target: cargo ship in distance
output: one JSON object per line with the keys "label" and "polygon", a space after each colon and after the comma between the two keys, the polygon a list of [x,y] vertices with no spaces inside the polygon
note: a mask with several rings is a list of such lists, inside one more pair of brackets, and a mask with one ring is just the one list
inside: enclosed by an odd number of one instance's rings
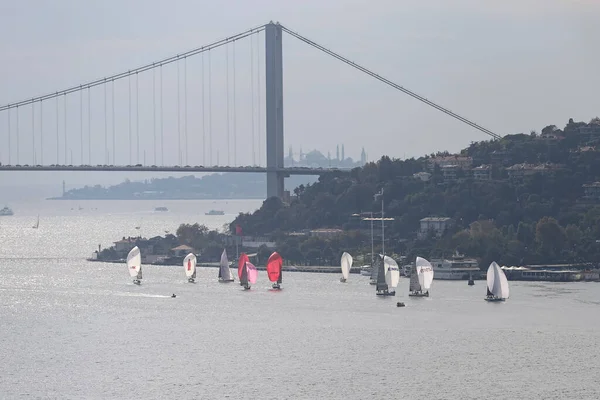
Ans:
{"label": "cargo ship in distance", "polygon": [[210,211],[205,213],[205,215],[211,216],[218,215],[225,215],[224,211],[220,210],[210,210]]}
{"label": "cargo ship in distance", "polygon": [[0,216],[11,216],[15,214],[13,212],[10,208],[5,206],[4,208],[0,209]]}

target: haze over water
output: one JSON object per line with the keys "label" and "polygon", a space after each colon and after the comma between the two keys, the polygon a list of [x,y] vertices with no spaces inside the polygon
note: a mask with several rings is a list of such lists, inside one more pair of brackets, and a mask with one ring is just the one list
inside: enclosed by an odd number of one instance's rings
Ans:
{"label": "haze over water", "polygon": [[[285,273],[282,292],[273,292],[263,270],[251,291],[243,292],[238,284],[218,284],[216,269],[200,268],[197,284],[187,284],[182,268],[145,266],[143,285],[133,286],[123,264],[90,263],[85,260],[100,243],[106,247],[123,236],[136,235],[135,225],[147,237],[174,231],[181,222],[201,222],[212,228],[219,228],[240,211],[252,211],[261,201],[90,201],[74,202],[41,200],[11,205],[17,215],[0,218],[0,359],[0,392],[3,398],[159,399],[163,398],[308,399],[422,398],[431,399],[600,399],[597,381],[600,329],[597,317],[599,285],[595,283],[537,283],[511,282],[511,297],[505,304],[484,303],[485,288],[483,280],[468,288],[466,282],[434,281],[430,299],[408,299],[408,280],[402,277],[396,298],[377,298],[366,277],[352,274],[347,284],[340,283],[338,274]],[[212,209],[222,209],[230,215],[207,217],[203,213]],[[169,207],[168,213],[152,212],[157,205]],[[40,214],[40,229],[30,228]],[[395,302],[404,301],[407,307],[397,308]]]}

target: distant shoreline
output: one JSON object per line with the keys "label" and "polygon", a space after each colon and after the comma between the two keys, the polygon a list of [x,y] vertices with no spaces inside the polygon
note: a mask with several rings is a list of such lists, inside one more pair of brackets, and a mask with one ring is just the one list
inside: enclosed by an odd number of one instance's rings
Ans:
{"label": "distant shoreline", "polygon": [[178,200],[263,200],[266,198],[266,194],[263,196],[242,196],[228,197],[220,196],[198,197],[142,197],[144,198],[136,197],[112,197],[108,198],[104,197],[75,198],[63,197],[54,197],[46,198],[46,200],[60,201],[60,200],[83,201],[116,200],[127,200],[138,201],[142,200],[155,201],[159,200],[163,201]]}

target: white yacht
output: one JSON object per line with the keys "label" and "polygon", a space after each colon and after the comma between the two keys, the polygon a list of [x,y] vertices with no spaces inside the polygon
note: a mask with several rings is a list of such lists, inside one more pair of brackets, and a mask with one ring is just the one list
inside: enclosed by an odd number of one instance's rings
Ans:
{"label": "white yacht", "polygon": [[434,279],[445,280],[469,280],[470,277],[477,279],[481,277],[482,273],[479,267],[479,264],[477,260],[472,258],[467,258],[463,255],[457,252],[449,259],[432,259],[431,263],[433,267],[434,275]]}

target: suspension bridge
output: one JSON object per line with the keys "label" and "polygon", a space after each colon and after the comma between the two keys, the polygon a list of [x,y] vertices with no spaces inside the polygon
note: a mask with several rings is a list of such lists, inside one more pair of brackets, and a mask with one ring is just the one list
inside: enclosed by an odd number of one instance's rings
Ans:
{"label": "suspension bridge", "polygon": [[[284,33],[397,90],[495,139],[501,138],[497,134],[393,82],[278,23],[271,22],[198,48],[130,70],[44,95],[0,106],[0,118],[5,117],[4,142],[0,147],[0,171],[118,171],[159,172],[258,172],[267,174],[267,196],[283,196],[285,177],[292,175],[318,175],[328,172],[330,168],[284,167],[283,72],[283,37]],[[251,146],[238,144],[238,135],[251,135]],[[215,82],[213,70],[225,71],[225,79]],[[220,48],[226,52],[218,61],[213,53]],[[225,96],[215,97],[215,84],[220,92],[224,88]],[[165,84],[172,76],[175,71],[176,85]],[[175,104],[163,102],[174,94]],[[190,134],[202,144],[193,146]],[[225,118],[215,118],[213,107]],[[263,166],[263,148],[267,160]],[[140,116],[140,110],[151,118]],[[265,62],[260,62],[263,49]],[[238,119],[246,120],[238,127]],[[242,108],[240,98],[246,99]],[[195,74],[187,74],[190,68]]]}

